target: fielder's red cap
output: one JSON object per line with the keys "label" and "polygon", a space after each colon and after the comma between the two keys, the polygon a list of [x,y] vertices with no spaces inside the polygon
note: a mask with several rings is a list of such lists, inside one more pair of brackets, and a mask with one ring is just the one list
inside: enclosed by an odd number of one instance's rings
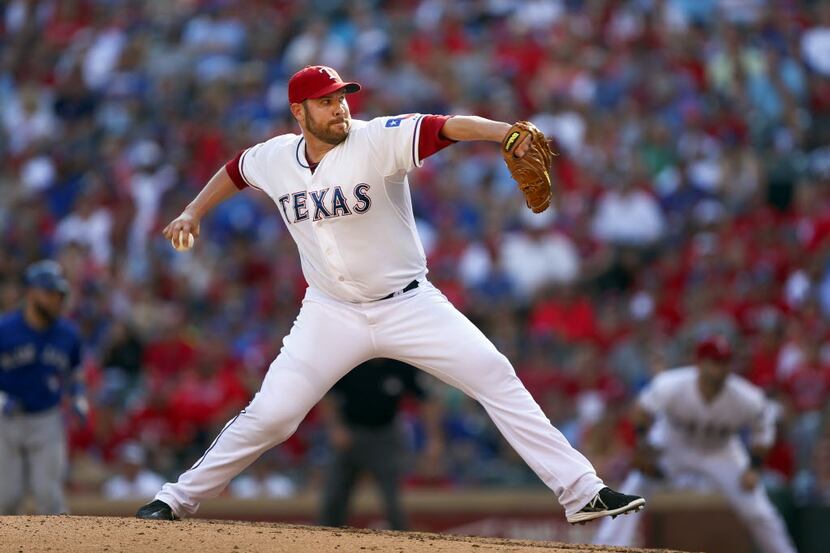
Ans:
{"label": "fielder's red cap", "polygon": [[697,359],[711,359],[717,361],[726,361],[730,359],[732,354],[730,344],[723,336],[717,335],[702,340],[697,343],[696,352]]}
{"label": "fielder's red cap", "polygon": [[318,66],[307,66],[295,73],[288,82],[288,97],[290,103],[300,103],[307,99],[319,98],[340,90],[344,89],[346,93],[353,93],[362,89],[358,82],[344,82],[336,71],[330,67],[317,65]]}

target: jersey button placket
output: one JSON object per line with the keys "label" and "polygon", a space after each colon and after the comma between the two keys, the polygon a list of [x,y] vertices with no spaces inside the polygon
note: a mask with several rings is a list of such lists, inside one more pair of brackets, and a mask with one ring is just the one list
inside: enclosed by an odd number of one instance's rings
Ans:
{"label": "jersey button placket", "polygon": [[314,222],[316,226],[314,228],[321,249],[323,253],[324,258],[339,282],[343,282],[346,280],[344,275],[340,274],[343,270],[342,259],[337,255],[333,237],[329,231],[318,222]]}

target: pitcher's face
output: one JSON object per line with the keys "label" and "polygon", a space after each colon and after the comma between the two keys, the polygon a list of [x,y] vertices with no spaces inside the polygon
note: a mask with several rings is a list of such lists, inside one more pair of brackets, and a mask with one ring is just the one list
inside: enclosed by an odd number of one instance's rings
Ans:
{"label": "pitcher's face", "polygon": [[344,92],[340,91],[317,99],[310,99],[303,102],[303,121],[305,130],[321,141],[333,145],[337,145],[343,142],[348,137],[351,121],[349,108]]}

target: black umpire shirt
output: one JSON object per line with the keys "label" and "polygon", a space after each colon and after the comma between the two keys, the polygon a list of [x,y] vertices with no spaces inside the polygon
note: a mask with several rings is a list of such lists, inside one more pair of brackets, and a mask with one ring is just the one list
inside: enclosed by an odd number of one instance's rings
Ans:
{"label": "black umpire shirt", "polygon": [[349,426],[377,428],[391,424],[394,420],[402,397],[407,394],[411,394],[420,401],[427,397],[426,391],[418,381],[418,370],[411,366],[395,360],[378,358],[363,363],[348,373],[332,387],[332,393],[339,407],[339,411],[344,423]]}

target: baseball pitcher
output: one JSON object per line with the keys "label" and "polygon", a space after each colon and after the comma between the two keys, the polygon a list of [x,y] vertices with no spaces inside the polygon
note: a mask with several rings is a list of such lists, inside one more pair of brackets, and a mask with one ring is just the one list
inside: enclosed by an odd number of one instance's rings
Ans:
{"label": "baseball pitcher", "polygon": [[646,504],[642,498],[620,494],[604,486],[591,464],[551,424],[516,375],[510,363],[476,327],[449,303],[446,297],[428,281],[424,254],[413,216],[407,173],[422,165],[427,157],[457,141],[485,140],[501,144],[502,152],[532,211],[546,210],[551,200],[550,163],[552,154],[543,134],[529,123],[508,124],[471,116],[401,115],[364,121],[351,119],[346,95],[360,90],[359,83],[345,82],[329,67],[309,65],[292,76],[288,86],[290,109],[303,132],[278,136],[242,151],[219,170],[181,215],[163,230],[177,248],[190,246],[190,236],[198,238],[201,218],[213,207],[244,188],[252,187],[270,196],[298,247],[308,288],[298,317],[251,403],[226,425],[202,457],[174,483],[167,483],[152,502],[137,511],[140,518],[170,519],[194,513],[203,500],[218,495],[231,479],[269,448],[290,437],[306,414],[345,373],[368,359],[383,357],[406,362],[460,389],[481,403],[509,442],[556,495],[572,524],[638,510]]}

